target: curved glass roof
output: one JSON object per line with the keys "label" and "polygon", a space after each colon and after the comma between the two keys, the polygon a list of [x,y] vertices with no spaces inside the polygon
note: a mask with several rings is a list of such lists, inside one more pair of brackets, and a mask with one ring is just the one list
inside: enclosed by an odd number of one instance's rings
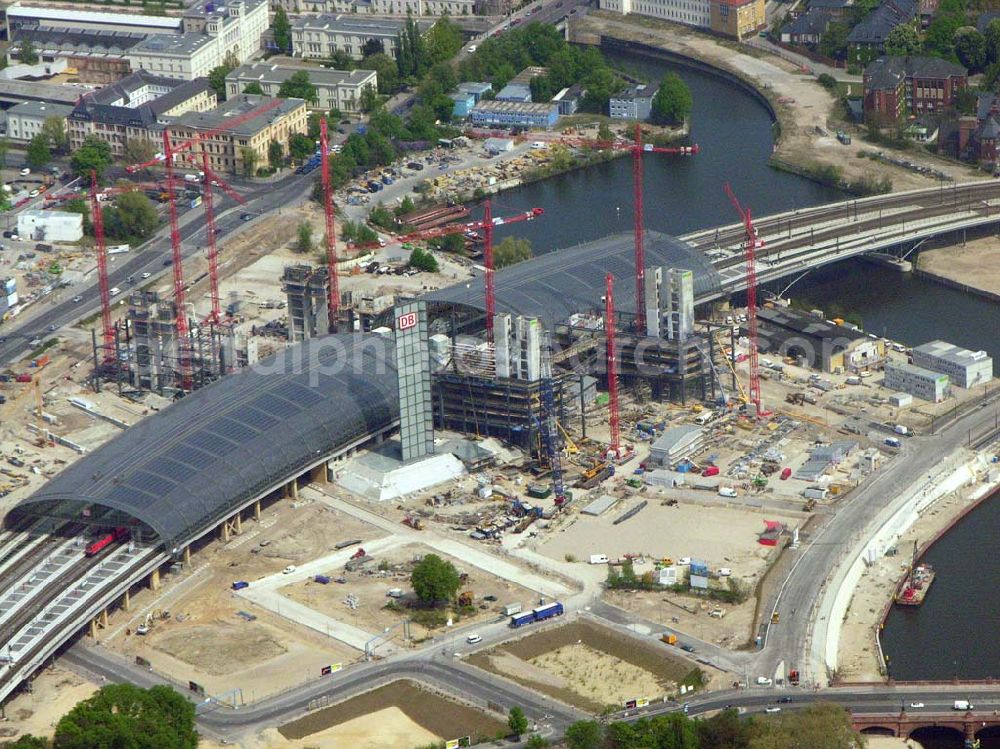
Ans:
{"label": "curved glass roof", "polygon": [[149,526],[170,549],[232,514],[236,508],[298,470],[314,465],[320,457],[373,432],[388,427],[398,416],[394,344],[380,336],[347,334],[316,339],[292,347],[249,368],[223,378],[142,421],[91,454],[74,463],[10,511],[11,521],[23,514],[44,514],[61,502],[91,503],[123,512]]}
{"label": "curved glass roof", "polygon": [[[566,322],[571,314],[603,308],[606,272],[615,275],[615,300],[617,309],[633,310],[635,303],[634,264],[634,236],[630,233],[614,235],[591,242],[550,252],[496,272],[495,277],[497,311],[540,317],[548,327]],[[645,232],[646,267],[658,266],[689,269],[694,272],[694,290],[696,299],[721,290],[721,279],[707,257],[683,241],[657,232]],[[479,283],[469,287],[463,282],[423,296],[429,301],[468,305],[485,311],[484,287]]]}

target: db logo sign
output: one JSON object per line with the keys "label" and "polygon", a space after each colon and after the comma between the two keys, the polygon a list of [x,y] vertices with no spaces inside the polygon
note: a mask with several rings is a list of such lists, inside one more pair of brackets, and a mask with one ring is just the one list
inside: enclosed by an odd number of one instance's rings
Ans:
{"label": "db logo sign", "polygon": [[416,327],[417,323],[417,313],[413,312],[399,316],[397,319],[396,324],[397,330],[401,331]]}

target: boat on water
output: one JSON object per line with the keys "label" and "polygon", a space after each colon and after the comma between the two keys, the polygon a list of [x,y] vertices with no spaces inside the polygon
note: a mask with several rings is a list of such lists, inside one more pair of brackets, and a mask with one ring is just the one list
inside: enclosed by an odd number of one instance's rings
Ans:
{"label": "boat on water", "polygon": [[935,572],[932,566],[928,564],[923,564],[913,567],[894,599],[897,604],[907,606],[917,606],[922,604],[935,577]]}

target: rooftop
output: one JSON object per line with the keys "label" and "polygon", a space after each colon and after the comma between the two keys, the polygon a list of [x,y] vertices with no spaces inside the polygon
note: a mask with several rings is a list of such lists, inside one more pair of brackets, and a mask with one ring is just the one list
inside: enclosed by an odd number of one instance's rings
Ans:
{"label": "rooftop", "polygon": [[848,36],[848,42],[852,44],[866,44],[879,46],[883,43],[892,29],[901,24],[912,20],[916,17],[919,7],[919,0],[885,0],[851,30]]}
{"label": "rooftop", "polygon": [[989,354],[984,350],[972,351],[942,340],[935,340],[913,348],[913,352],[938,358],[960,366],[966,366],[989,359]]}
{"label": "rooftop", "polygon": [[347,85],[364,85],[375,73],[370,70],[357,70],[345,71],[316,66],[284,64],[280,65],[264,62],[256,62],[242,65],[228,74],[225,79],[242,82],[257,81],[281,84],[298,72],[303,71],[307,72],[311,83],[324,86]]}
{"label": "rooftop", "polygon": [[777,308],[763,307],[758,310],[757,317],[766,323],[779,326],[809,336],[820,339],[845,339],[850,341],[867,338],[867,334],[862,331],[819,318],[813,315],[788,308]]}
{"label": "rooftop", "polygon": [[826,10],[822,10],[815,8],[811,8],[807,12],[801,15],[781,31],[792,34],[801,35],[820,35],[826,31],[831,21],[831,16]]}
{"label": "rooftop", "polygon": [[40,118],[57,117],[65,119],[73,109],[73,105],[57,103],[34,101],[27,101],[18,104],[6,111],[8,117],[13,114],[28,117],[36,117]]}
{"label": "rooftop", "polygon": [[690,442],[700,436],[704,431],[702,427],[691,424],[684,424],[666,429],[655,441],[652,445],[653,450],[669,453],[678,448],[685,446]]}
{"label": "rooftop", "polygon": [[258,107],[271,99],[260,95],[241,94],[227,100],[212,111],[204,112],[187,112],[175,120],[174,128],[189,128],[195,130],[209,130],[222,129],[226,132],[251,136],[259,132],[269,124],[285,116],[299,108],[305,106],[304,100],[295,98],[282,99],[277,107],[241,123],[234,128],[226,128],[226,121]]}
{"label": "rooftop", "polygon": [[389,427],[398,417],[393,343],[375,336],[346,335],[313,340],[297,345],[197,391],[144,420],[62,471],[8,514],[9,521],[30,514],[72,514],[78,517],[87,503],[113,509],[150,527],[167,550],[229,517],[236,508],[267,491],[295,471],[307,469],[322,457],[375,431]]}
{"label": "rooftop", "polygon": [[557,109],[557,105],[550,103],[541,103],[510,101],[481,101],[475,105],[472,111],[495,112],[511,112],[529,114],[549,114],[553,109]]}
{"label": "rooftop", "polygon": [[[360,35],[369,34],[375,36],[397,36],[403,29],[406,23],[405,19],[360,17],[355,14],[322,14],[314,16],[300,16],[292,21],[292,28],[298,30],[324,30],[338,33]],[[425,20],[416,20],[421,33],[426,32],[435,22]]]}
{"label": "rooftop", "polygon": [[125,12],[102,12],[41,6],[24,6],[19,3],[14,3],[6,8],[7,18],[22,17],[47,21],[65,21],[113,26],[131,25],[145,27],[159,28],[165,31],[179,32],[181,25],[181,19],[162,16],[151,16]]}
{"label": "rooftop", "polygon": [[188,57],[203,47],[214,42],[216,37],[198,32],[191,32],[177,35],[153,34],[149,36],[142,42],[132,48],[132,54],[143,54],[174,55]]}
{"label": "rooftop", "polygon": [[89,89],[49,83],[17,80],[0,80],[0,99],[8,101],[17,99],[28,100],[35,100],[75,104],[82,94]]}
{"label": "rooftop", "polygon": [[937,372],[912,364],[905,362],[890,360],[886,360],[885,367],[886,370],[895,369],[906,372],[919,377],[936,381],[949,378],[947,374]]}
{"label": "rooftop", "polygon": [[640,84],[629,87],[623,91],[612,95],[610,99],[619,101],[628,100],[633,100],[639,98],[652,98],[658,92],[658,84]]}
{"label": "rooftop", "polygon": [[[164,113],[201,93],[215,93],[206,79],[187,81],[158,76],[143,70],[139,70],[112,84],[91,93],[82,98],[72,113],[73,120],[87,120],[150,127]],[[149,98],[149,88],[159,91],[160,95]]]}
{"label": "rooftop", "polygon": [[16,48],[18,42],[29,38],[40,54],[48,50],[57,51],[71,51],[79,53],[95,55],[106,54],[123,54],[146,38],[146,34],[138,32],[92,29],[79,30],[66,27],[40,26],[36,23],[28,23],[18,29],[13,44]]}
{"label": "rooftop", "polygon": [[[623,310],[633,310],[635,302],[633,278],[634,239],[632,233],[622,233],[579,245],[552,251],[495,272],[496,311],[540,317],[548,328],[565,322],[574,314],[603,310],[602,298],[605,288],[605,274],[610,271],[618,280],[616,288],[616,305]],[[647,231],[645,244],[647,265],[685,268],[694,271],[695,298],[717,292],[721,285],[720,278],[705,256],[678,239],[653,231]],[[482,284],[467,285],[463,282],[423,296],[428,301],[471,306],[485,311]]]}

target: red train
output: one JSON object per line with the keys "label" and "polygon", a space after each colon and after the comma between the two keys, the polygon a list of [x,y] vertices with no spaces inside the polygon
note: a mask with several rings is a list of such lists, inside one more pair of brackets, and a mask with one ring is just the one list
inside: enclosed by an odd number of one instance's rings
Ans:
{"label": "red train", "polygon": [[94,541],[86,547],[85,556],[90,557],[94,556],[113,543],[120,541],[128,536],[129,532],[128,528],[122,527],[117,527],[112,532],[105,535]]}

